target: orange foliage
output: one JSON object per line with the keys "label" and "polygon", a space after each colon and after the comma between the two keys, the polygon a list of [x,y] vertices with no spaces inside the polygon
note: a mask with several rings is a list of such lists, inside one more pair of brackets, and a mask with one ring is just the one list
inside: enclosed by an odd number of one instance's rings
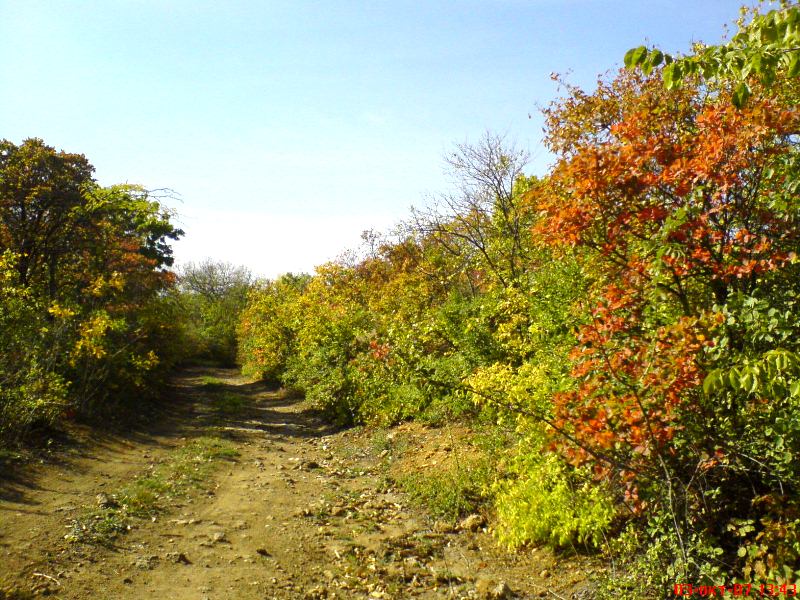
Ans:
{"label": "orange foliage", "polygon": [[658,77],[648,78],[640,73],[623,72],[610,83],[601,82],[594,96],[571,87],[569,96],[546,111],[550,130],[548,144],[560,157],[546,185],[535,188],[527,199],[542,215],[533,233],[552,248],[565,245],[587,248],[600,275],[591,321],[580,329],[573,376],[580,382],[575,391],[555,396],[555,426],[571,435],[577,446],[561,437],[553,442],[575,463],[593,462],[598,478],[619,474],[628,486],[627,498],[639,509],[637,485],[663,468],[663,459],[672,453],[671,442],[687,416],[698,411],[697,394],[705,375],[702,363],[703,351],[710,346],[711,304],[723,302],[733,291],[749,291],[760,274],[780,268],[793,258],[799,231],[777,201],[786,183],[780,175],[781,159],[792,146],[787,136],[800,129],[800,112],[769,97],[753,98],[743,110],[736,109],[726,97],[717,98],[690,86],[677,92],[665,92]]}

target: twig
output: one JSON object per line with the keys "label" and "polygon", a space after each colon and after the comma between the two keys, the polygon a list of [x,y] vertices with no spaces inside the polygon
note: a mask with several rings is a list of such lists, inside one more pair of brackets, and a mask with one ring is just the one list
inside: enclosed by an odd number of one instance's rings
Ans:
{"label": "twig", "polygon": [[56,585],[60,586],[61,585],[59,581],[55,578],[49,575],[42,573],[37,572],[33,572],[31,576],[36,576],[48,579],[56,583]]}

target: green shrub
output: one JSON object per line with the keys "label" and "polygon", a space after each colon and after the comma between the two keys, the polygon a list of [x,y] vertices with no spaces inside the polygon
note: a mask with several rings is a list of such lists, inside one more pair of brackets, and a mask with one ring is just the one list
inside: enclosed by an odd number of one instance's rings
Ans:
{"label": "green shrub", "polygon": [[516,460],[513,472],[515,477],[498,482],[495,487],[495,504],[498,520],[497,534],[500,541],[509,548],[515,549],[530,543],[545,543],[554,547],[563,547],[578,544],[593,548],[599,547],[616,514],[613,502],[603,489],[595,484],[587,471],[570,471],[557,456],[547,453],[527,453]]}

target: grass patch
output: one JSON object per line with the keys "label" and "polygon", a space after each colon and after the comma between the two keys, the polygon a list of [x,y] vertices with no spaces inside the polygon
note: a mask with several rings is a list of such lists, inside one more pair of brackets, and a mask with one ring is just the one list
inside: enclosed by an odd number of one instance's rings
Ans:
{"label": "grass patch", "polygon": [[124,509],[109,508],[92,510],[72,521],[65,539],[71,542],[91,544],[110,545],[112,540],[131,529],[130,517]]}
{"label": "grass patch", "polygon": [[200,379],[200,383],[203,389],[207,393],[213,413],[218,417],[228,417],[239,414],[245,410],[249,404],[249,400],[244,396],[225,389],[228,385],[224,380],[211,376],[204,376]]}
{"label": "grass patch", "polygon": [[493,475],[484,460],[464,465],[450,465],[440,472],[432,475],[415,472],[400,476],[397,481],[403,490],[414,500],[425,508],[433,516],[454,523],[460,518],[474,512],[486,503],[488,491]]}
{"label": "grass patch", "polygon": [[390,446],[383,436],[376,435],[372,442],[374,449],[391,449],[391,464],[387,465],[387,484],[395,483],[419,505],[435,518],[454,523],[461,518],[485,508],[490,505],[494,495],[493,484],[504,468],[503,461],[510,443],[507,434],[494,427],[483,427],[478,423],[460,424],[437,430],[424,429],[422,433],[394,434]]}
{"label": "grass patch", "polygon": [[378,455],[384,451],[391,452],[394,446],[392,437],[390,437],[388,431],[384,429],[379,429],[374,432],[370,441],[371,449],[371,453],[374,455]]}
{"label": "grass patch", "polygon": [[395,460],[402,456],[409,448],[409,442],[406,436],[401,435],[386,429],[378,429],[373,434],[370,441],[370,454],[375,457],[380,457],[382,453],[388,460]]}
{"label": "grass patch", "polygon": [[206,375],[200,378],[200,385],[206,388],[214,389],[218,389],[225,386],[225,382],[222,380],[216,377]]}
{"label": "grass patch", "polygon": [[247,406],[249,402],[244,396],[230,392],[221,392],[214,395],[211,401],[214,411],[221,416],[229,416],[241,413]]}
{"label": "grass patch", "polygon": [[135,519],[150,518],[164,511],[173,499],[183,496],[190,490],[196,487],[209,476],[221,461],[234,459],[239,454],[231,443],[217,438],[201,437],[175,451],[168,460],[108,496],[100,507],[89,510],[83,515],[72,522],[65,539],[75,542],[107,545],[116,537],[130,530]]}

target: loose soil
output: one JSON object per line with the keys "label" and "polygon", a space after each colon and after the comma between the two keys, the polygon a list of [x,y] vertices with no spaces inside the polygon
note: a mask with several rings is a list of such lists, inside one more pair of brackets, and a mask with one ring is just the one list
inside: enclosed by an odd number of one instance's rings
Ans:
{"label": "loose soil", "polygon": [[[336,431],[301,400],[242,379],[232,370],[195,368],[175,377],[169,408],[148,426],[132,432],[100,435],[89,429],[71,431],[71,442],[40,462],[0,473],[0,582],[23,598],[25,592],[67,599],[160,599],[191,600],[299,598],[590,598],[589,574],[596,568],[588,558],[559,558],[543,548],[509,555],[498,548],[481,515],[474,515],[454,527],[430,517],[393,484],[390,475],[404,460],[418,468],[436,469],[440,454],[454,452],[452,432],[409,425],[381,437],[379,445],[373,432],[356,429]],[[130,531],[99,545],[65,540],[75,521],[99,503],[113,501],[115,490],[153,470],[198,437],[224,437],[239,453],[234,460],[222,460],[200,486],[169,502],[167,508],[150,519],[136,519]],[[218,398],[245,400],[220,409]],[[399,438],[406,439],[401,460]]]}

